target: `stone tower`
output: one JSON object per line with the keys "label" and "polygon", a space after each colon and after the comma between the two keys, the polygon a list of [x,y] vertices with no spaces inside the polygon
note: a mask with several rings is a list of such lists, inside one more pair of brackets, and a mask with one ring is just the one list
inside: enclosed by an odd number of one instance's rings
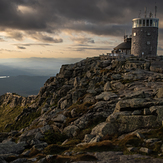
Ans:
{"label": "stone tower", "polygon": [[151,16],[148,18],[147,19],[145,15],[145,18],[136,18],[132,20],[133,24],[132,29],[132,39],[131,50],[131,54],[135,55],[136,56],[155,56],[157,55],[157,51],[158,33],[158,27],[159,19],[155,18],[151,18],[153,17]]}

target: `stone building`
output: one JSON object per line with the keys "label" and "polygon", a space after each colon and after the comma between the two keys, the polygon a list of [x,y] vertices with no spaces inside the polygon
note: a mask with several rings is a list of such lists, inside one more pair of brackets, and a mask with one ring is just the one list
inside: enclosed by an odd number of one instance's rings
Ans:
{"label": "stone building", "polygon": [[114,54],[125,54],[126,55],[131,54],[131,36],[125,35],[124,38],[124,42],[115,47],[113,51],[111,52]]}
{"label": "stone building", "polygon": [[135,56],[147,56],[152,57],[157,55],[157,51],[158,33],[158,25],[159,19],[150,17],[148,18],[137,18],[133,19],[132,34],[131,55],[132,54]]}

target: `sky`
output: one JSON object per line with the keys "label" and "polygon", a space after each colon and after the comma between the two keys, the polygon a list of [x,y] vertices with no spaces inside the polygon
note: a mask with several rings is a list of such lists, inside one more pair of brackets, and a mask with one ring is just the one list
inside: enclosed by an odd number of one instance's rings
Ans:
{"label": "sky", "polygon": [[[147,15],[151,12],[154,14],[155,2],[154,0],[84,0],[0,0],[0,58],[28,58],[32,57],[59,58],[81,58],[97,56],[100,54],[104,54],[108,53],[116,46],[123,41],[124,33],[131,34],[132,28],[132,19],[137,18],[141,11],[141,17],[144,17],[144,7],[147,7]],[[163,55],[163,12],[162,8],[163,4],[163,0],[155,0],[158,8],[157,16],[159,19],[159,30],[158,51],[158,55]]]}

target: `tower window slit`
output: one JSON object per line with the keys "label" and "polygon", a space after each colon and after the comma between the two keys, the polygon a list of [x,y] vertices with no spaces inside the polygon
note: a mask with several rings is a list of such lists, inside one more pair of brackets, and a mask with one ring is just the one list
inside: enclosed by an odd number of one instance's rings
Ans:
{"label": "tower window slit", "polygon": [[147,19],[147,26],[149,26],[149,19]]}
{"label": "tower window slit", "polygon": [[150,20],[150,26],[152,26],[153,22],[154,21]]}
{"label": "tower window slit", "polygon": [[145,20],[143,20],[143,26],[145,26]]}

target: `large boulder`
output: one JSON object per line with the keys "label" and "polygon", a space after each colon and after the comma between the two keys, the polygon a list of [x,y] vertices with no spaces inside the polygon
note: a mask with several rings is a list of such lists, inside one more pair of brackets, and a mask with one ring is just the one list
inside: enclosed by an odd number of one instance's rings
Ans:
{"label": "large boulder", "polygon": [[148,107],[155,104],[153,103],[155,102],[150,101],[150,99],[140,98],[135,98],[131,99],[128,99],[119,101],[116,105],[115,112],[124,111],[136,110],[146,108],[144,107]]}
{"label": "large boulder", "polygon": [[156,120],[157,117],[153,115],[145,115],[147,116],[139,115],[131,115],[131,113],[129,112],[121,112],[117,113],[114,113],[109,116],[106,121],[106,122],[101,123],[97,125],[97,126],[92,129],[91,135],[97,135],[104,136],[108,134],[108,135],[119,134],[128,133],[137,130],[137,129],[150,128],[158,126],[158,124]]}
{"label": "large boulder", "polygon": [[102,92],[101,94],[96,96],[96,99],[99,100],[103,100],[107,101],[111,99],[115,98],[118,96],[114,93],[110,92]]}
{"label": "large boulder", "polygon": [[152,114],[156,114],[157,116],[157,121],[160,125],[162,123],[163,119],[163,106],[153,106],[149,108],[149,109]]}
{"label": "large boulder", "polygon": [[157,95],[158,98],[163,98],[163,87],[161,88],[159,88]]}
{"label": "large boulder", "polygon": [[120,90],[124,89],[124,84],[123,84],[120,82],[118,82],[112,81],[111,84],[112,89],[116,90]]}
{"label": "large boulder", "polygon": [[66,118],[63,114],[60,114],[55,118],[52,120],[55,122],[63,123],[66,119]]}
{"label": "large boulder", "polygon": [[117,119],[116,123],[118,123],[118,133],[128,133],[138,129],[146,128],[150,128],[155,127],[158,125],[156,121],[156,116],[152,115],[145,115],[147,116],[139,115],[134,115],[136,116],[132,115],[134,116],[119,116]]}
{"label": "large boulder", "polygon": [[112,89],[109,81],[107,81],[104,86],[104,91],[107,91],[105,92],[110,91],[112,90]]}
{"label": "large boulder", "polygon": [[1,143],[0,144],[0,154],[10,154],[8,153],[18,154],[22,153],[24,151],[25,147],[27,144],[25,142],[17,143],[13,142],[9,140],[10,141],[4,141]]}
{"label": "large boulder", "polygon": [[80,129],[78,127],[74,125],[70,125],[70,126],[65,127],[63,131],[63,133],[67,135],[68,137],[72,137],[76,135],[78,130]]}
{"label": "large boulder", "polygon": [[96,135],[105,136],[107,134],[111,135],[117,133],[118,130],[116,129],[118,129],[116,125],[112,123],[104,122],[97,125],[97,126],[92,129],[91,134],[92,135]]}

